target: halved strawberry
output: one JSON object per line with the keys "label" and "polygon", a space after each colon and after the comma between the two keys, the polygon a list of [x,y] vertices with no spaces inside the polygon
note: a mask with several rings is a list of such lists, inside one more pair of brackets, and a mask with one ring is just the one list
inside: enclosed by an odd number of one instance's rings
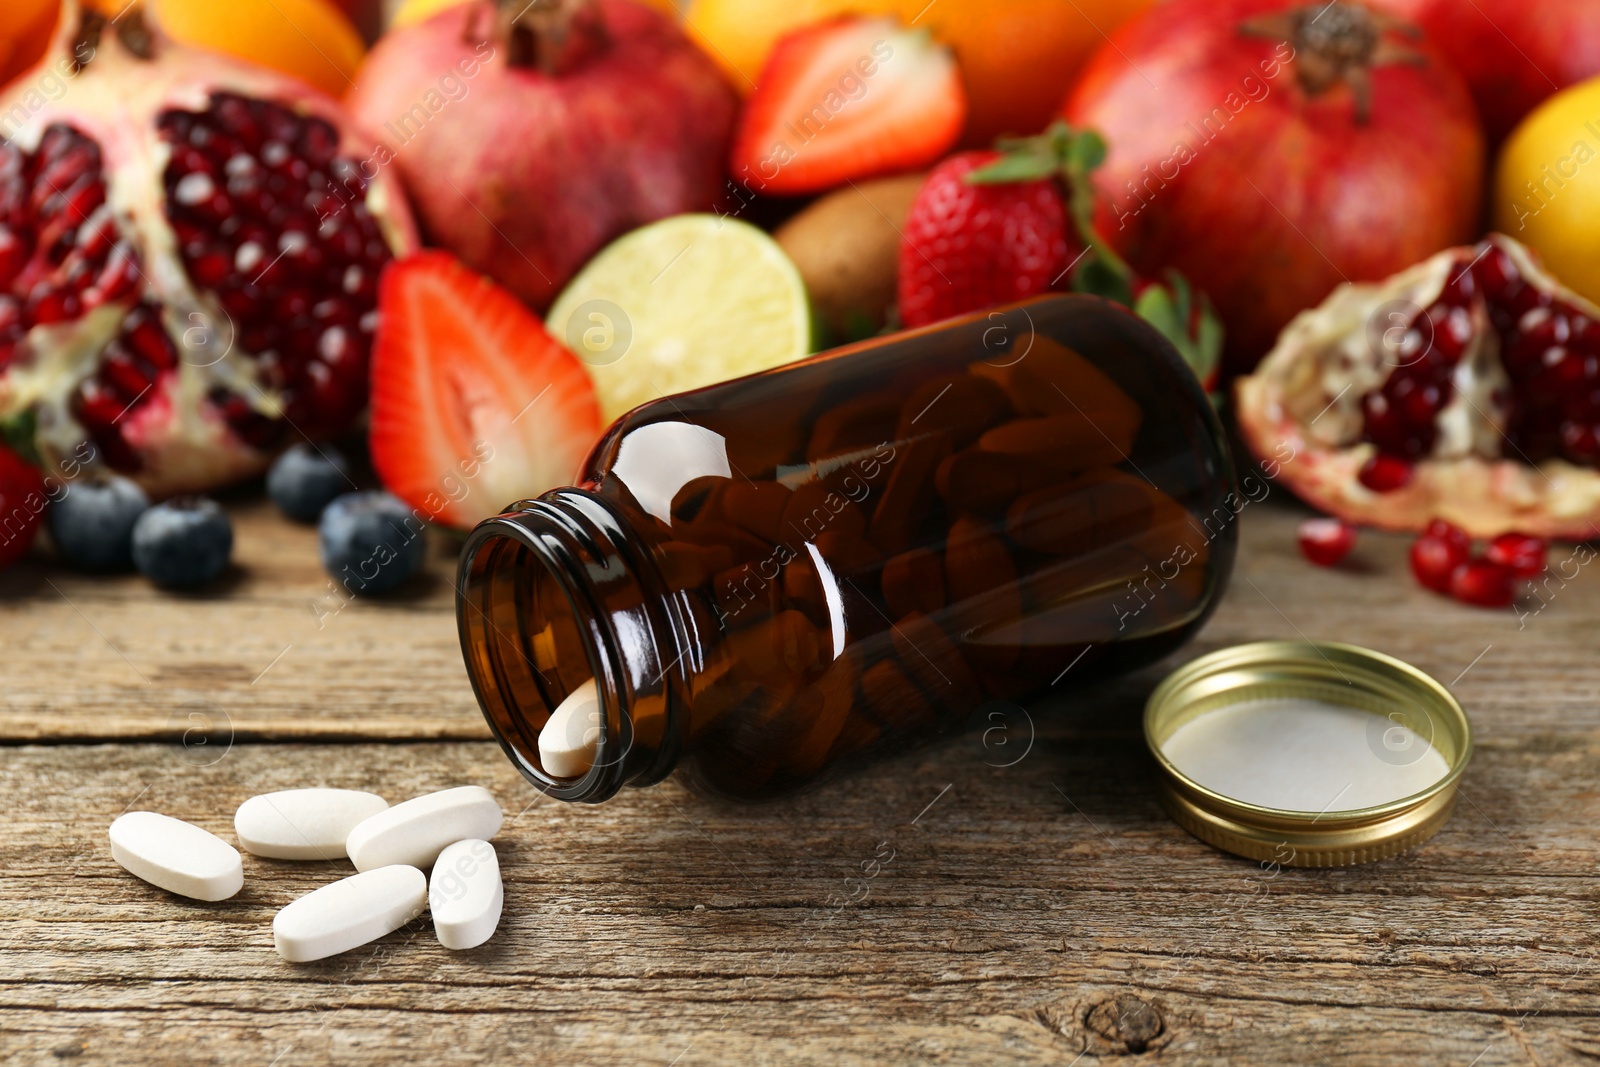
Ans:
{"label": "halved strawberry", "polygon": [[0,444],[0,570],[9,567],[26,554],[33,541],[47,502],[47,492],[39,471],[5,445]]}
{"label": "halved strawberry", "polygon": [[580,360],[548,335],[539,320],[515,297],[444,252],[425,251],[391,264],[382,277],[379,294],[380,319],[372,359],[370,440],[373,463],[387,488],[432,520],[466,528],[515,501],[570,483],[602,427],[592,383]]}
{"label": "halved strawberry", "polygon": [[752,191],[784,195],[813,193],[850,180],[926,167],[954,146],[966,118],[966,99],[954,57],[924,30],[907,30],[892,18],[848,18],[805,28],[783,37],[772,51],[740,115],[732,150],[732,176]]}

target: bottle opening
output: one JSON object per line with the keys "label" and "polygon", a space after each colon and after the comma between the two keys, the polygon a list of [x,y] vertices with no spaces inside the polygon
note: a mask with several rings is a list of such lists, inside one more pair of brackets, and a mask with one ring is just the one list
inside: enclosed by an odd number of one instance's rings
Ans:
{"label": "bottle opening", "polygon": [[[469,675],[488,722],[508,755],[527,778],[555,796],[592,790],[586,783],[617,761],[608,759],[618,732],[610,727],[605,688],[595,681],[607,676],[597,636],[580,621],[595,614],[577,602],[578,591],[560,576],[561,562],[547,551],[487,524],[476,532],[464,551],[458,619]],[[585,759],[563,741],[572,723],[550,721],[559,709],[567,710],[567,719],[586,692],[599,708],[598,715],[588,716],[573,740],[590,751]]]}

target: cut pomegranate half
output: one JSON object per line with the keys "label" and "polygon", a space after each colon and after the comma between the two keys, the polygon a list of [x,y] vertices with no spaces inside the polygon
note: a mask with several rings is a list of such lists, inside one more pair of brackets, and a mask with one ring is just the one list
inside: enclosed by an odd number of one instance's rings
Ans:
{"label": "cut pomegranate half", "polygon": [[1588,539],[1600,533],[1600,311],[1537,266],[1527,248],[1497,233],[1474,248],[1449,249],[1381,283],[1340,285],[1321,305],[1294,318],[1258,370],[1236,384],[1236,416],[1244,439],[1257,455],[1274,459],[1285,483],[1309,504],[1345,520],[1392,529],[1421,529],[1437,516],[1480,538],[1513,531],[1545,538]]}
{"label": "cut pomegranate half", "polygon": [[338,104],[289,78],[168,41],[133,8],[113,22],[68,3],[57,38],[37,74],[73,70],[60,99],[40,100],[27,75],[0,97],[0,114],[25,117],[0,138],[0,418],[27,437],[46,468],[82,462],[90,446],[97,461],[129,474],[155,496],[205,490],[261,470],[280,446],[303,438],[320,439],[350,427],[365,405],[378,276],[393,255],[415,247],[414,227],[393,178],[381,172],[373,143],[354,133]]}

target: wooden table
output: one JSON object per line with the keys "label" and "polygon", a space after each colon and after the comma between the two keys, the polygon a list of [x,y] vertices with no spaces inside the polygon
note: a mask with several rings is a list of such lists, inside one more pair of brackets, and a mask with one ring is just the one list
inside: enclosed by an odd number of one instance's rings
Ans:
{"label": "wooden table", "polygon": [[[1271,499],[1244,512],[1241,561],[1224,606],[1199,639],[1170,662],[1097,693],[1034,708],[1002,749],[972,737],[787,802],[747,809],[702,800],[669,783],[595,806],[561,805],[531,790],[488,739],[458,658],[449,581],[453,547],[437,541],[428,578],[398,600],[341,604],[318,567],[313,534],[248,499],[236,504],[238,574],[206,596],[159,595],[137,578],[93,579],[40,563],[0,576],[4,692],[0,731],[0,1059],[17,1063],[661,1063],[1096,1063],[1131,1054],[1187,1063],[1570,1063],[1600,1059],[1600,970],[1596,957],[1600,655],[1600,578],[1584,569],[1528,617],[1461,607],[1420,590],[1405,573],[1405,540],[1367,534],[1352,565],[1331,573],[1303,564],[1292,545],[1299,510]],[[1433,842],[1406,857],[1354,869],[1270,871],[1200,845],[1162,814],[1137,726],[1142,697],[1165,669],[1195,653],[1244,640],[1297,635],[1357,642],[1402,656],[1452,685],[1474,718],[1480,744],[1453,820]],[[507,880],[505,921],[489,945],[461,954],[440,949],[425,918],[363,951],[294,967],[274,955],[269,925],[275,909],[349,868],[247,859],[243,893],[218,905],[186,902],[132,879],[110,861],[105,828],[130,807],[166,811],[230,837],[234,806],[256,792],[316,783],[377,789],[391,798],[474,782],[495,789],[509,817],[499,840]]]}

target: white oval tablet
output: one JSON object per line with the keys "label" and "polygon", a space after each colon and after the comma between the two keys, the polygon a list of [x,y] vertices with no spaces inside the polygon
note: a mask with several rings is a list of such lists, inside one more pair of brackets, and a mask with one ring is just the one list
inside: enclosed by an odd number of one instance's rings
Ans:
{"label": "white oval tablet", "polygon": [[454,950],[471,949],[486,942],[496,929],[503,910],[503,885],[494,848],[487,840],[469,839],[451,844],[438,855],[430,877],[428,901],[437,937],[444,947]]}
{"label": "white oval tablet", "polygon": [[292,860],[324,860],[345,858],[346,839],[357,824],[388,807],[387,801],[372,793],[355,790],[327,788],[301,788],[253,796],[240,805],[235,814],[235,829],[240,846],[246,851],[259,856]]}
{"label": "white oval tablet", "polygon": [[367,818],[351,830],[346,842],[347,854],[360,872],[396,863],[427,868],[447,845],[469,838],[489,839],[499,830],[503,817],[500,807],[487,790],[477,786],[464,786],[428,794],[403,802]]}
{"label": "white oval tablet", "polygon": [[592,678],[571,691],[552,713],[538,737],[538,746],[542,768],[554,778],[571,778],[583,774],[592,766],[601,734],[601,711],[595,682]]}
{"label": "white oval tablet", "polygon": [[109,831],[113,859],[132,874],[154,885],[180,895],[204,901],[217,901],[232,897],[243,885],[242,861],[239,852],[220,838],[191,823],[155,812],[137,811],[124,814],[114,821]]}
{"label": "white oval tablet", "polygon": [[420,915],[427,896],[426,878],[418,868],[404,865],[391,865],[363,872],[326,885],[284,906],[273,919],[274,944],[280,956],[291,962],[307,962],[345,952],[390,933]]}

